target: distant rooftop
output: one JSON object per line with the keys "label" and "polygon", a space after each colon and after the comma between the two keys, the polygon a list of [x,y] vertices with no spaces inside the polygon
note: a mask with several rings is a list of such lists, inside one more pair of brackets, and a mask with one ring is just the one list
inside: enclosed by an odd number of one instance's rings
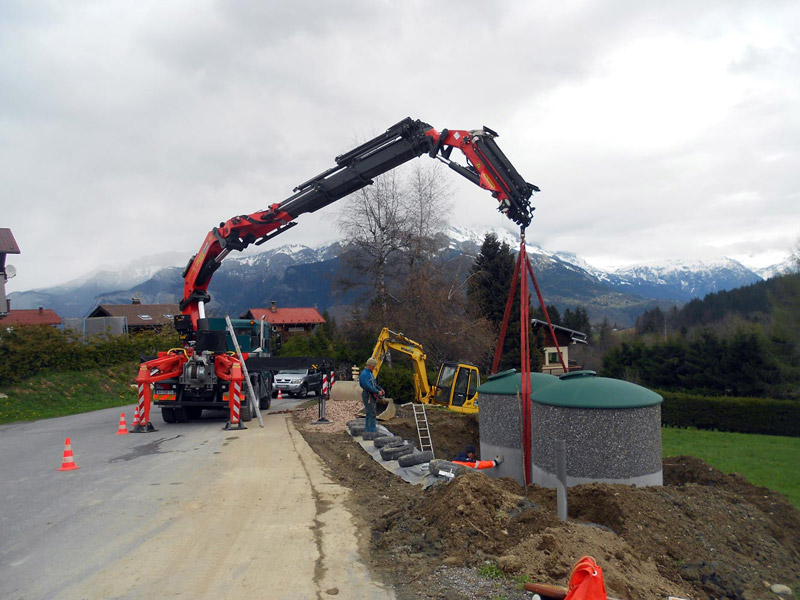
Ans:
{"label": "distant rooftop", "polygon": [[37,308],[39,309],[25,309],[11,310],[6,317],[0,317],[0,326],[17,325],[21,326],[28,325],[60,325],[62,321],[61,317],[51,309]]}
{"label": "distant rooftop", "polygon": [[88,317],[126,317],[128,327],[166,325],[173,323],[173,317],[181,312],[178,304],[147,304],[134,303],[130,304],[102,304],[90,313]]}
{"label": "distant rooftop", "polygon": [[20,250],[10,229],[6,228],[0,228],[0,253],[13,254],[20,254]]}
{"label": "distant rooftop", "polygon": [[285,308],[270,307],[266,308],[250,308],[241,318],[263,319],[273,325],[317,324],[325,323],[325,319],[321,315],[315,308]]}

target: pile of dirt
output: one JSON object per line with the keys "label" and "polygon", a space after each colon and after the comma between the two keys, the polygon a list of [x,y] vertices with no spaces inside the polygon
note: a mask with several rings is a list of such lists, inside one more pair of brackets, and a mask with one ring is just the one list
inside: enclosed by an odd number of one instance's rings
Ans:
{"label": "pile of dirt", "polygon": [[[362,519],[370,532],[364,550],[375,568],[394,585],[399,598],[526,598],[513,578],[565,585],[572,566],[583,554],[594,556],[603,569],[609,594],[621,598],[665,598],[670,595],[697,600],[778,598],[767,589],[772,582],[792,585],[800,582],[800,513],[779,494],[751,485],[740,475],[726,475],[692,456],[664,460],[665,486],[642,488],[618,485],[592,484],[569,489],[569,523],[557,520],[555,491],[532,486],[526,489],[509,479],[494,479],[475,471],[427,490],[403,483],[371,459],[346,433],[309,428],[300,418],[297,425],[335,477],[353,491],[352,511]],[[432,409],[427,410],[437,456],[447,459],[469,444],[478,446],[476,418]],[[488,563],[499,567],[509,577],[487,589],[465,582],[464,568],[476,573]],[[402,410],[387,427],[406,438],[416,439],[416,427],[410,411]]]}

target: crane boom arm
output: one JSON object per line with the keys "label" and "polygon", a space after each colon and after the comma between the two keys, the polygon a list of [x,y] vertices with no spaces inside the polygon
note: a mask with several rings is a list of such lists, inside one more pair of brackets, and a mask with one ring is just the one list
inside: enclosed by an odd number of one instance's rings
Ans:
{"label": "crane boom arm", "polygon": [[[529,226],[532,216],[531,195],[540,189],[522,178],[494,141],[497,134],[486,127],[473,131],[444,129],[440,132],[422,121],[405,118],[382,134],[335,159],[337,165],[296,186],[293,196],[252,214],[236,216],[214,228],[207,235],[199,252],[192,257],[184,269],[184,296],[180,304],[181,312],[190,316],[195,330],[199,319],[204,318],[204,304],[210,300],[207,290],[213,274],[232,250],[242,251],[251,244],[260,245],[296,225],[295,219],[302,214],[314,212],[372,183],[374,178],[426,153],[482,188],[488,190],[499,203],[498,209],[523,228]],[[466,157],[466,165],[459,164],[450,158],[455,147]]]}

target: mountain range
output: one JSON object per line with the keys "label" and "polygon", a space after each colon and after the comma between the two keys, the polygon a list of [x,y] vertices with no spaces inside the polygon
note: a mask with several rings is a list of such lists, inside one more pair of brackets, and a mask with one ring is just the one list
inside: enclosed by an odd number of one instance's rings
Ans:
{"label": "mountain range", "polygon": [[[684,262],[677,261],[629,266],[609,272],[595,268],[573,253],[548,251],[534,246],[527,246],[532,266],[546,302],[560,308],[586,306],[592,320],[606,318],[621,325],[628,325],[642,312],[657,306],[667,307],[715,292],[748,285],[789,270],[790,260],[757,273],[732,259]],[[268,306],[272,300],[279,306],[311,306],[341,315],[360,298],[355,290],[344,291],[332,283],[340,269],[342,246],[339,242],[315,248],[301,245],[286,245],[256,253],[228,257],[216,273],[209,289],[213,301],[206,307],[209,313],[239,315],[249,308]],[[183,281],[181,273],[189,256],[178,253],[169,253],[143,258],[121,269],[98,269],[78,279],[57,286],[9,294],[12,309],[47,307],[64,317],[85,317],[100,304],[127,304],[135,297],[145,304],[178,302],[182,296]],[[451,227],[440,240],[445,255],[470,260],[479,253],[485,233]],[[497,236],[514,250],[520,241],[510,232],[497,231]]]}

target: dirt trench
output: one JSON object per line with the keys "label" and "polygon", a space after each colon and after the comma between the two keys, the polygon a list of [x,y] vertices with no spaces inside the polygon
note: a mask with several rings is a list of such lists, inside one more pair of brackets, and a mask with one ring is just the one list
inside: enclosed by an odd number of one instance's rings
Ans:
{"label": "dirt trench", "polygon": [[[726,475],[693,456],[664,460],[665,486],[642,488],[620,485],[592,484],[570,488],[568,523],[557,520],[554,491],[533,486],[526,489],[509,479],[492,479],[480,473],[471,473],[425,491],[401,481],[370,458],[345,431],[344,422],[355,414],[359,402],[330,403],[336,414],[332,427],[307,426],[311,414],[296,413],[296,425],[335,478],[352,491],[351,508],[361,521],[371,567],[393,584],[398,598],[531,598],[520,589],[523,580],[566,585],[572,565],[583,555],[594,555],[603,569],[609,595],[621,598],[664,599],[669,595],[696,600],[727,599],[756,600],[778,598],[768,588],[773,583],[800,585],[800,513],[780,494],[750,484],[740,474]],[[479,446],[477,418],[439,410],[428,411],[437,457],[449,458],[468,445]],[[417,438],[413,417],[409,408],[401,408],[394,420],[386,424],[393,432],[409,439]]]}

